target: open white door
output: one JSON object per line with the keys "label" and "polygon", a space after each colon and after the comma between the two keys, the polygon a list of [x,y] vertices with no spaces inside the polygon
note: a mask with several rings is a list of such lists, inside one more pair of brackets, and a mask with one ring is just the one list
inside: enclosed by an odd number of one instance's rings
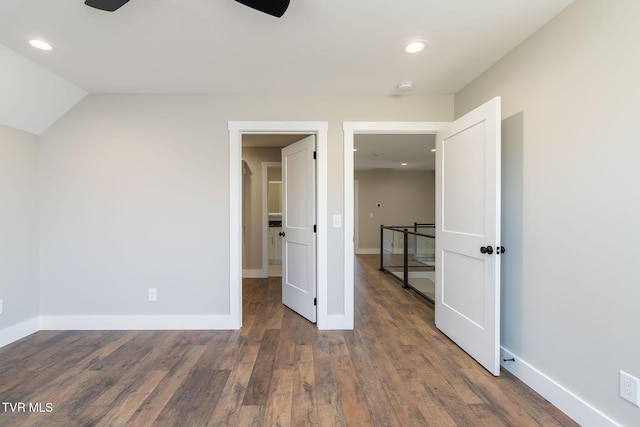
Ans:
{"label": "open white door", "polygon": [[282,233],[283,244],[282,269],[282,303],[289,307],[312,322],[316,323],[316,266],[315,201],[315,136],[312,135],[282,149],[282,174],[283,210]]}
{"label": "open white door", "polygon": [[436,326],[495,376],[500,375],[500,252],[500,210],[501,196],[500,189],[501,99],[497,97],[445,127],[437,134],[436,147],[436,287],[435,318]]}

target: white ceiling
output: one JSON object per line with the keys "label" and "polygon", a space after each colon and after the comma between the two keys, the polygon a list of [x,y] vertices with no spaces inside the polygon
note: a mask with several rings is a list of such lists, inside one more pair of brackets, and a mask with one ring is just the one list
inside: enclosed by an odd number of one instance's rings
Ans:
{"label": "white ceiling", "polygon": [[[566,7],[572,0],[292,0],[288,11],[279,19],[253,10],[233,0],[132,0],[113,14],[86,7],[81,0],[1,0],[0,5],[0,43],[25,56],[89,93],[294,93],[317,94],[395,94],[398,83],[409,80],[414,82],[413,94],[452,94],[458,91]],[[414,56],[403,54],[400,49],[407,41],[419,38],[430,42],[427,50]],[[44,38],[55,47],[51,52],[36,51],[26,43],[32,37]]]}
{"label": "white ceiling", "polygon": [[354,170],[386,169],[401,170],[435,170],[435,153],[430,150],[435,148],[435,135],[397,134],[393,135],[375,134],[356,134],[354,138],[354,148],[358,150],[354,152]]}

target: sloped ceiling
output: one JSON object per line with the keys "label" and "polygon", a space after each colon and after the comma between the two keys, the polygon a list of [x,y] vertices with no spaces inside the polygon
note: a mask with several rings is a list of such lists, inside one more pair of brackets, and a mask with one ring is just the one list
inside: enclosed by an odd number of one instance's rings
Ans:
{"label": "sloped ceiling", "polygon": [[85,96],[87,92],[72,84],[31,60],[0,44],[0,101],[0,124],[39,135]]}

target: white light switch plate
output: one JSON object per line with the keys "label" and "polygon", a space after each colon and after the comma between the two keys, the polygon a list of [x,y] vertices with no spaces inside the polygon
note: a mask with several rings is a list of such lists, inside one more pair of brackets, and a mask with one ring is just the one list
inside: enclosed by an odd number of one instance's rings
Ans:
{"label": "white light switch plate", "polygon": [[341,215],[333,215],[333,227],[336,228],[341,228],[342,226]]}

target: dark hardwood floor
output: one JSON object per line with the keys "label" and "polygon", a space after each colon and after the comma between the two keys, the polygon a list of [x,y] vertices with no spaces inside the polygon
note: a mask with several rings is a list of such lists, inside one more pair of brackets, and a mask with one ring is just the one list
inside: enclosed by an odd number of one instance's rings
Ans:
{"label": "dark hardwood floor", "polygon": [[356,324],[354,331],[321,331],[280,303],[280,279],[255,279],[243,281],[244,325],[240,331],[42,331],[0,349],[0,426],[280,426],[571,426],[577,424],[507,372],[495,379],[435,328],[433,307],[399,285],[397,281],[377,271],[377,256],[357,257]]}

